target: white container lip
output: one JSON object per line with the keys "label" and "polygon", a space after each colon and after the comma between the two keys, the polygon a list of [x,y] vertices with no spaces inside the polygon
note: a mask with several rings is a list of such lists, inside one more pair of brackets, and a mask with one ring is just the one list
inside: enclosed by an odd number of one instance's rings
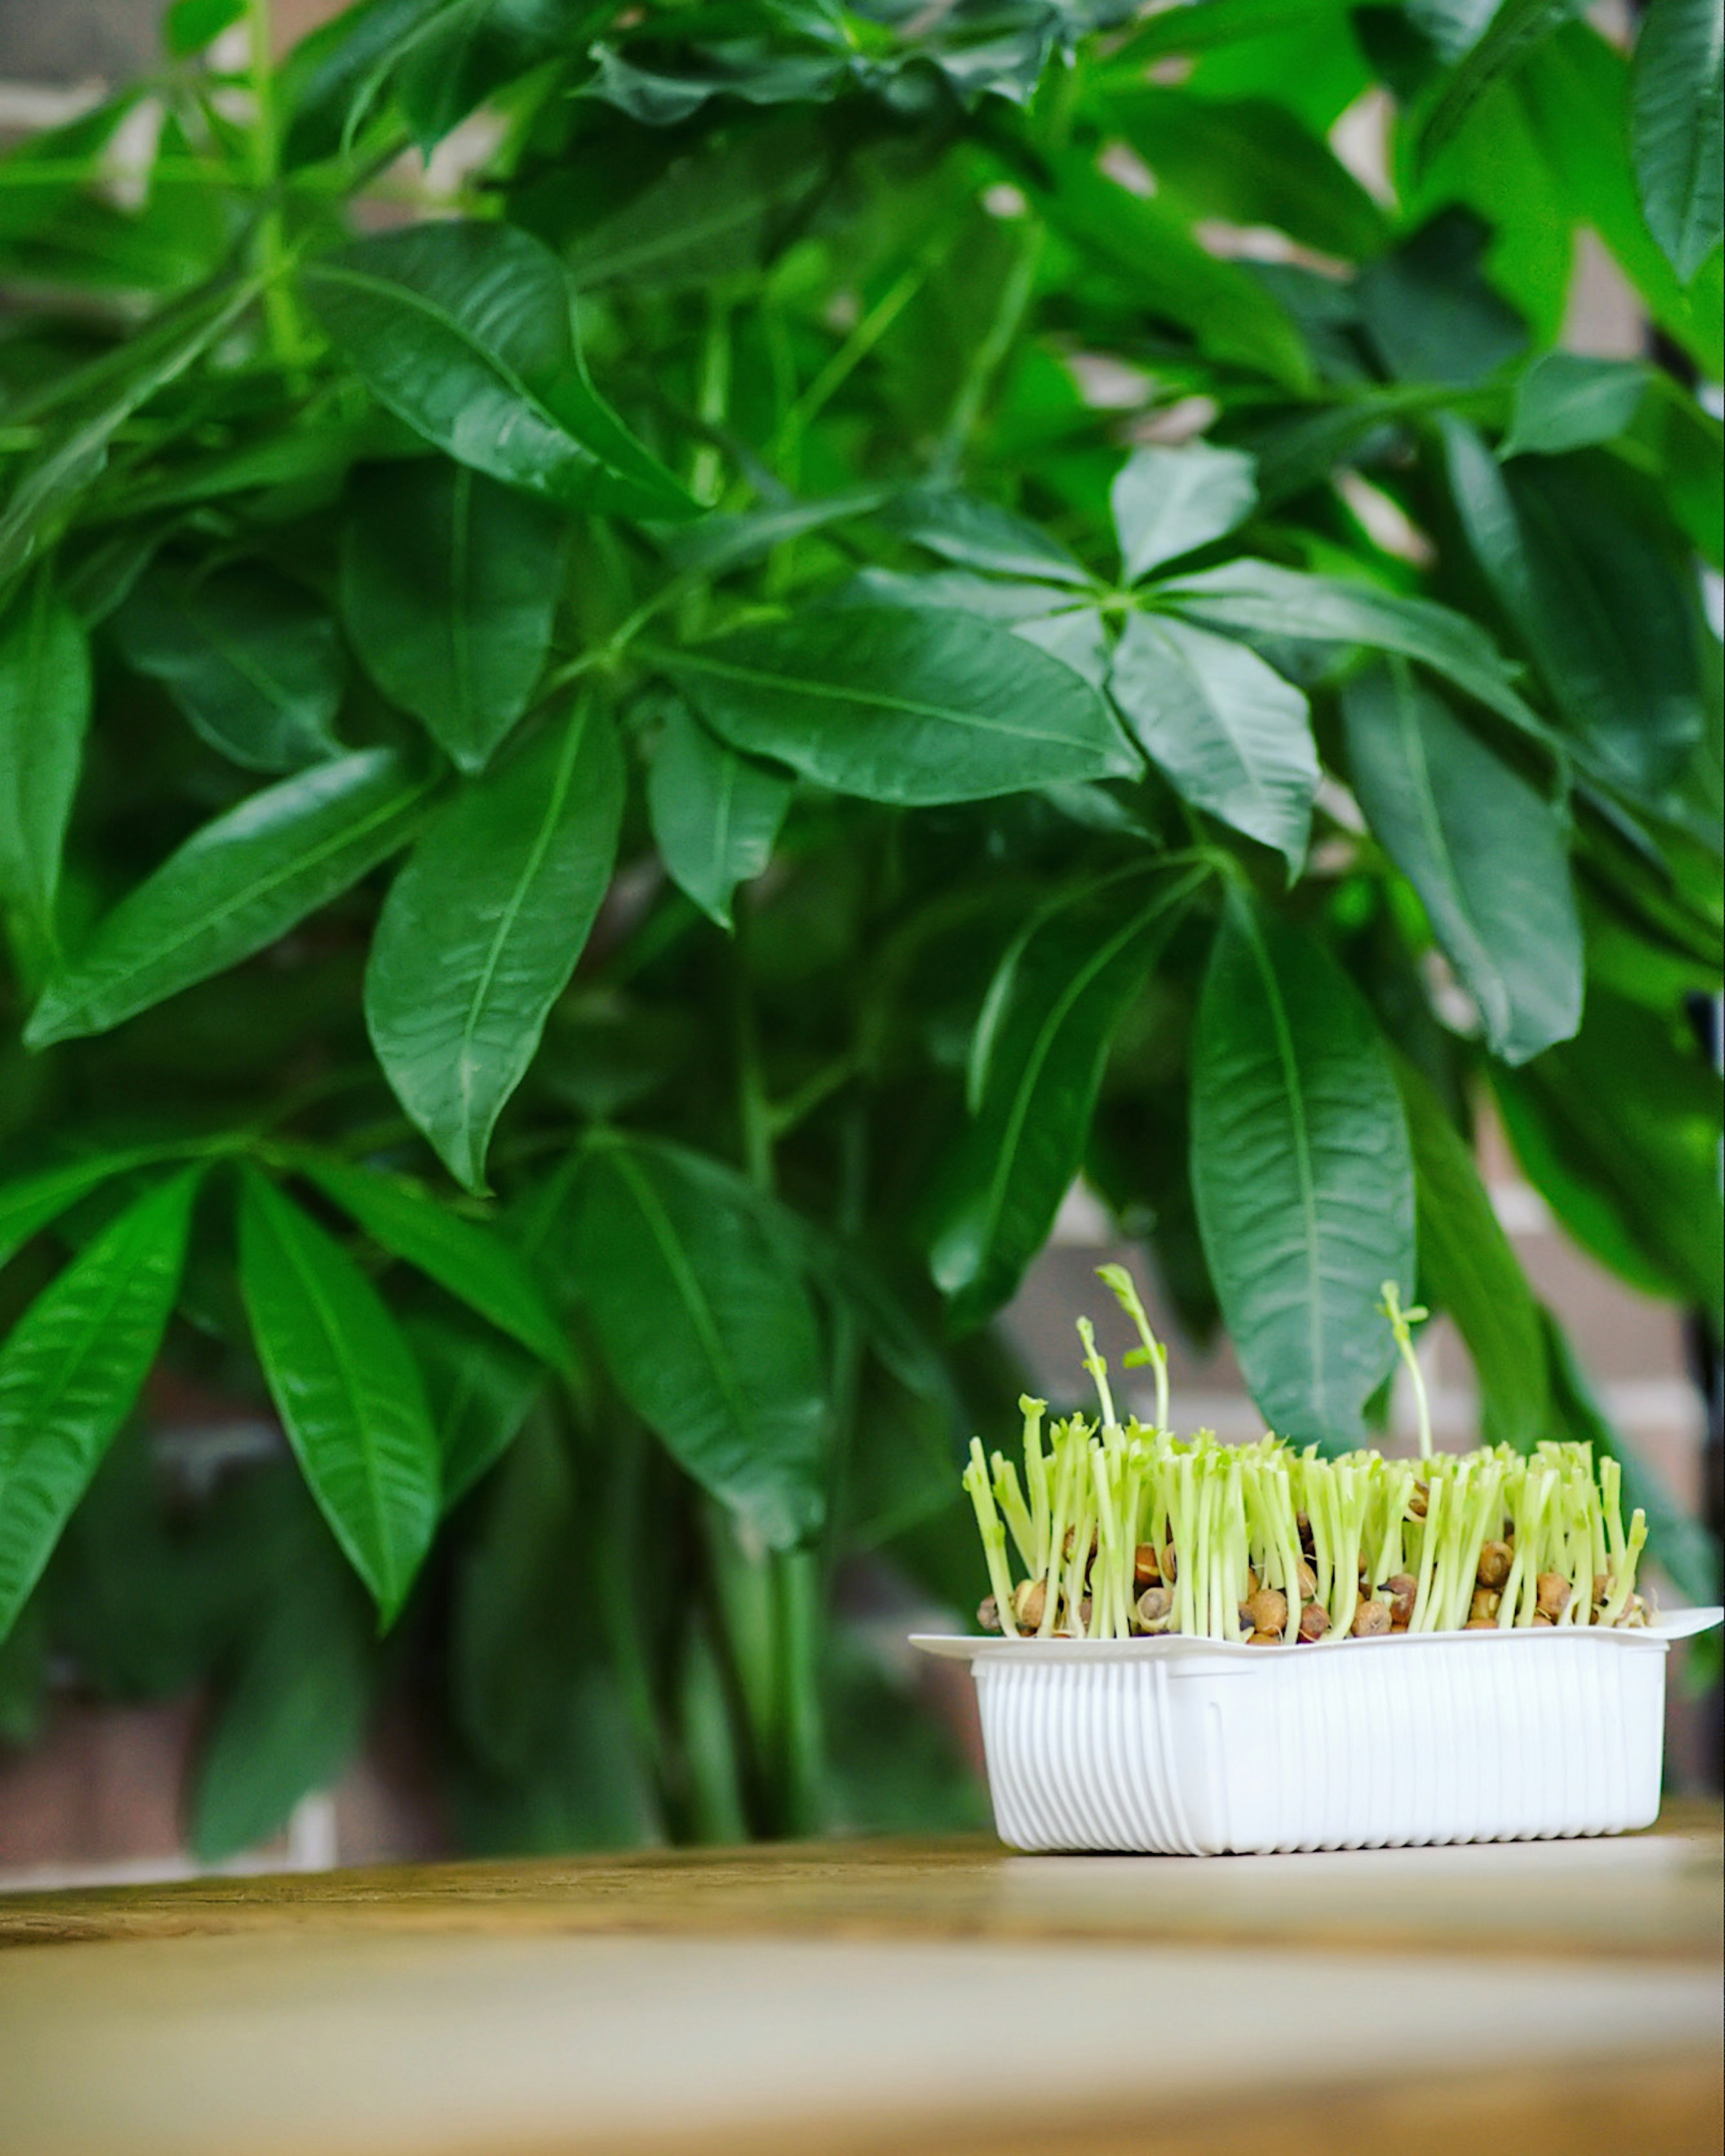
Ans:
{"label": "white container lip", "polygon": [[[970,1663],[983,1656],[1035,1656],[1042,1659],[1099,1661],[1156,1658],[1173,1660],[1199,1656],[1246,1658],[1255,1664],[1275,1666],[1279,1658],[1260,1647],[1199,1635],[1170,1634],[1107,1640],[911,1634],[908,1644],[932,1656]],[[1664,1645],[1698,1635],[1725,1623],[1725,1606],[1679,1609],[1662,1613],[1645,1626],[1559,1625],[1394,1633],[1319,1640],[1300,1649],[1297,1659],[1304,1661],[1330,1649],[1393,1653],[1439,1641],[1483,1652],[1504,1641],[1579,1638],[1623,1646],[1654,1642]]]}

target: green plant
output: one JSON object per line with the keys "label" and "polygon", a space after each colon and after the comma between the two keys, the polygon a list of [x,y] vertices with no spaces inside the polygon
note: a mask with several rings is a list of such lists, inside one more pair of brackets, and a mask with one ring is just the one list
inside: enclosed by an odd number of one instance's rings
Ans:
{"label": "green plant", "polygon": [[[734,0],[641,9],[567,0],[367,0],[275,64],[262,0],[178,0],[160,74],[2,162],[0,890],[11,956],[0,1069],[0,1726],[28,1728],[51,1640],[107,1691],[218,1686],[193,1830],[210,1853],[255,1837],[354,1743],[382,1687],[413,1689],[475,1844],[769,1831],[947,1803],[826,1608],[834,1566],[874,1547],[957,1600],[974,1594],[956,1448],[1018,1390],[983,1322],[1011,1294],[1081,1170],[1147,1245],[1191,1329],[1227,1324],[1266,1419],[1297,1445],[1353,1445],[1393,1364],[1385,1293],[1452,1312],[1479,1368],[1490,1440],[1610,1439],[1489,1209],[1464,1136],[1477,1087],[1492,1090],[1530,1175],[1572,1232],[1631,1280],[1718,1316],[1717,1092],[1684,1016],[1720,970],[1718,642],[1702,619],[1696,557],[1720,567],[1718,429],[1686,385],[1719,379],[1718,136],[1697,68],[1717,11],[1655,0],[1633,59],[1560,8],[1209,0],[1138,18],[1111,0]],[[1667,365],[1584,359],[1554,350],[1581,228],[1601,235],[1656,324]],[[137,1425],[279,1418],[295,1460],[163,1483]],[[1704,1596],[1712,1554],[1626,1458],[1666,1564]],[[1385,113],[1389,200],[1363,186],[1328,145],[1344,110]]]}

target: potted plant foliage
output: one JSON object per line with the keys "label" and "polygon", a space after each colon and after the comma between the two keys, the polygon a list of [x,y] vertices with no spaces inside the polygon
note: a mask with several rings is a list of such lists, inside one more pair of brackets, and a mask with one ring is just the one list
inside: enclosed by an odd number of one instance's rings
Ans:
{"label": "potted plant foliage", "polygon": [[[1144,13],[1114,0],[363,1],[277,61],[263,0],[177,0],[157,74],[0,162],[0,901],[7,935],[0,1056],[0,1712],[27,1731],[51,1652],[99,1691],[213,1690],[191,1826],[207,1856],[254,1840],[349,1758],[382,1697],[410,1698],[473,1845],[783,1831],[883,1810],[860,1779],[922,1758],[828,1621],[834,1568],[873,1548],[954,1602],[977,1592],[957,1463],[1019,1390],[989,1330],[1081,1173],[1147,1247],[1188,1327],[1226,1327],[1266,1423],[1297,1449],[1359,1445],[1394,1360],[1383,1290],[1451,1314],[1476,1367],[1489,1443],[1591,1442],[1688,1595],[1712,1600],[1713,1550],[1613,1437],[1491,1213],[1468,1142],[1485,1096],[1563,1225],[1626,1279],[1718,1321],[1717,1091],[1689,1012],[1720,978],[1718,644],[1698,572],[1719,559],[1720,290],[1717,10],[1654,0],[1631,53],[1563,8],[1212,0]],[[1609,249],[1655,331],[1648,360],[1579,358],[1558,343],[1582,233]],[[1337,153],[1374,123],[1382,168]]]}

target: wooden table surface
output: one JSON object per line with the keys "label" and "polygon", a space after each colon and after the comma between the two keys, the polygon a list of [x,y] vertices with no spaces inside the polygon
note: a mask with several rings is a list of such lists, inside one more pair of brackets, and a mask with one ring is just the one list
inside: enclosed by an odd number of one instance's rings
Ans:
{"label": "wooden table surface", "polygon": [[1560,2148],[1569,2156],[1712,2156],[1721,2144],[1722,1835],[1717,1809],[1674,1808],[1651,1834],[1615,1840],[1235,1859],[1017,1857],[988,1842],[836,1844],[361,1871],[0,1897],[0,2156],[1450,2156],[1482,2148]]}

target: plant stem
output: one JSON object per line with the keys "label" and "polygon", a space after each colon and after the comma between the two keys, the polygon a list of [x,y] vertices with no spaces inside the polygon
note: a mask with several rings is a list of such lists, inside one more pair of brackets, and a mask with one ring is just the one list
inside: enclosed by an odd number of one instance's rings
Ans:
{"label": "plant stem", "polygon": [[935,475],[947,480],[956,477],[963,453],[996,375],[1007,359],[1018,336],[1034,288],[1035,274],[1045,238],[1045,227],[1040,219],[1027,216],[1017,252],[1004,284],[993,321],[976,351],[953,403],[934,464]]}
{"label": "plant stem", "polygon": [[279,200],[272,199],[278,192],[279,150],[270,0],[247,0],[246,16],[249,42],[248,73],[254,106],[249,136],[253,182],[264,203],[257,233],[258,266],[267,280],[262,297],[271,353],[279,362],[290,368],[298,363],[304,341],[295,303],[284,275],[289,264]]}

